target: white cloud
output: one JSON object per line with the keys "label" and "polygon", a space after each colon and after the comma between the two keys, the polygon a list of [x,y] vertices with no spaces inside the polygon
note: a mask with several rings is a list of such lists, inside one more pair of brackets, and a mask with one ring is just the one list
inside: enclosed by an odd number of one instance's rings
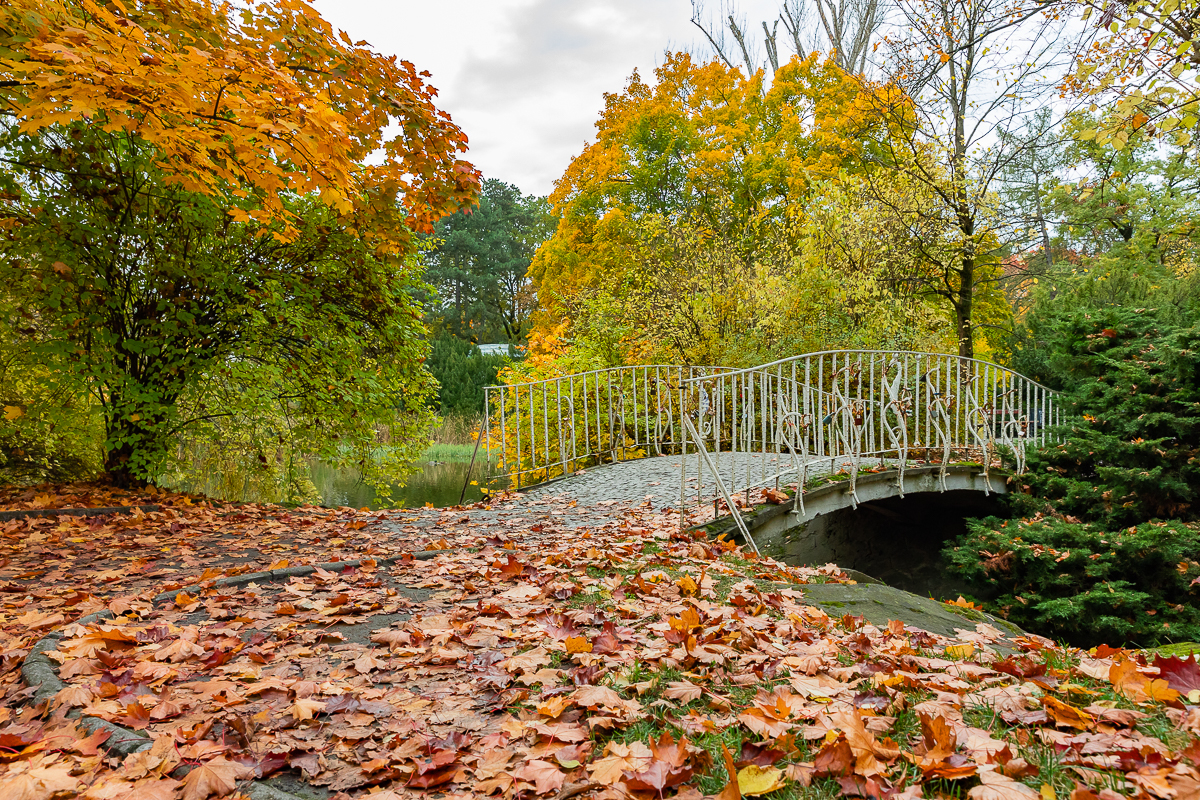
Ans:
{"label": "white cloud", "polygon": [[[621,91],[635,67],[648,78],[668,47],[688,46],[694,39],[690,0],[340,0],[317,0],[316,7],[335,27],[345,29],[355,40],[365,39],[383,54],[394,54],[432,73],[431,84],[439,89],[439,106],[449,112],[471,140],[468,158],[488,176],[516,184],[526,193],[547,194],[574,156],[594,137],[594,124],[603,106],[603,93]],[[763,16],[772,15],[773,0],[757,0],[746,5]]]}

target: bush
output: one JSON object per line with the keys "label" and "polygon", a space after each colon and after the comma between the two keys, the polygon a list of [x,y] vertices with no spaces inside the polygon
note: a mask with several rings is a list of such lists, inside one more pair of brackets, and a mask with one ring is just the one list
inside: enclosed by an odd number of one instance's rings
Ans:
{"label": "bush", "polygon": [[1039,363],[1052,385],[1067,387],[1062,397],[1066,423],[1055,431],[1060,441],[1028,455],[1027,473],[1018,480],[1022,494],[1009,495],[1009,510],[1022,520],[983,519],[970,522],[967,533],[946,547],[945,556],[968,580],[999,596],[989,605],[1016,624],[1084,646],[1101,642],[1145,645],[1200,636],[1200,611],[1193,608],[1200,553],[1200,449],[1200,327],[1178,327],[1178,314],[1144,309],[1096,307],[1051,314],[1026,328],[1037,333],[1042,343],[1024,353],[1030,363]]}
{"label": "bush", "polygon": [[512,360],[508,356],[484,355],[471,343],[449,336],[443,336],[434,340],[427,365],[439,385],[437,407],[442,416],[480,417],[484,412],[484,386],[498,384],[498,372]]}
{"label": "bush", "polygon": [[23,417],[10,421],[0,415],[0,484],[31,485],[47,482],[58,483],[93,477],[99,470],[101,453],[97,447],[88,448],[79,438],[64,434],[55,424],[44,418]]}
{"label": "bush", "polygon": [[1064,440],[1030,455],[1025,483],[1033,496],[1049,500],[1051,509],[1113,530],[1155,519],[1200,519],[1196,502],[1200,486],[1200,326],[1176,331],[1151,313],[1115,309],[1101,313],[1076,315],[1061,329],[1064,350],[1053,362],[1064,383],[1071,387],[1064,398],[1069,421],[1060,432]]}
{"label": "bush", "polygon": [[1111,532],[1094,525],[1054,518],[1035,520],[1004,520],[992,517],[968,522],[968,532],[944,552],[947,559],[971,582],[1001,592],[989,603],[1012,623],[1084,648],[1100,644],[1146,644],[1200,639],[1200,562],[1200,527],[1175,521],[1150,523]]}

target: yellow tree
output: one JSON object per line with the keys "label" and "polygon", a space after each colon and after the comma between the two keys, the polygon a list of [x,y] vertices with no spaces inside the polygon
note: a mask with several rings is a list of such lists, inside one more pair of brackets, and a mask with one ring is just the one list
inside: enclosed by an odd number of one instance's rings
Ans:
{"label": "yellow tree", "polygon": [[831,61],[816,55],[790,62],[775,73],[768,90],[762,71],[750,76],[717,61],[700,65],[683,53],[669,55],[651,86],[634,73],[623,93],[610,94],[597,125],[597,139],[573,160],[550,198],[562,220],[554,236],[538,251],[530,270],[551,325],[580,294],[603,284],[620,284],[632,263],[640,231],[652,217],[673,225],[695,226],[702,236],[728,239],[746,269],[751,268],[755,229],[768,222],[783,223],[800,210],[814,183],[860,166],[881,128],[864,99],[865,89]]}

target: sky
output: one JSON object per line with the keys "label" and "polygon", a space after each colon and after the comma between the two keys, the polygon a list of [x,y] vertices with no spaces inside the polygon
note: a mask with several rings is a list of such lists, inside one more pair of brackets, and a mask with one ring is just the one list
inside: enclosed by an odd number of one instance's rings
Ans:
{"label": "sky", "polygon": [[[648,79],[667,48],[680,49],[695,45],[701,35],[691,23],[691,0],[316,0],[315,6],[332,25],[345,30],[355,40],[365,39],[381,53],[398,56],[433,74],[429,81],[439,92],[439,107],[449,112],[470,139],[468,159],[487,176],[517,185],[525,194],[548,195],[570,161],[594,135],[605,92],[620,92],[635,67]],[[740,5],[753,25],[776,14],[777,0],[747,0]]]}

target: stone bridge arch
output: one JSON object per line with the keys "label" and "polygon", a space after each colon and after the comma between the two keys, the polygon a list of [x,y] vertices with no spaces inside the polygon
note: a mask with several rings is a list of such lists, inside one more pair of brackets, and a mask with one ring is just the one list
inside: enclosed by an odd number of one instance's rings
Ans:
{"label": "stone bridge arch", "polygon": [[[944,484],[940,479],[941,465],[917,467],[858,476],[855,502],[848,479],[807,491],[804,498],[804,511],[793,510],[793,503],[763,506],[743,516],[746,526],[762,554],[788,563],[819,566],[830,562],[893,586],[924,595],[951,597],[967,591],[979,595],[979,587],[968,587],[945,570],[939,554],[945,542],[965,531],[965,518],[999,513],[999,497],[1008,491],[1008,475],[993,469],[986,473],[979,465],[946,465]],[[738,534],[738,527],[730,516],[704,527],[711,533]]]}

